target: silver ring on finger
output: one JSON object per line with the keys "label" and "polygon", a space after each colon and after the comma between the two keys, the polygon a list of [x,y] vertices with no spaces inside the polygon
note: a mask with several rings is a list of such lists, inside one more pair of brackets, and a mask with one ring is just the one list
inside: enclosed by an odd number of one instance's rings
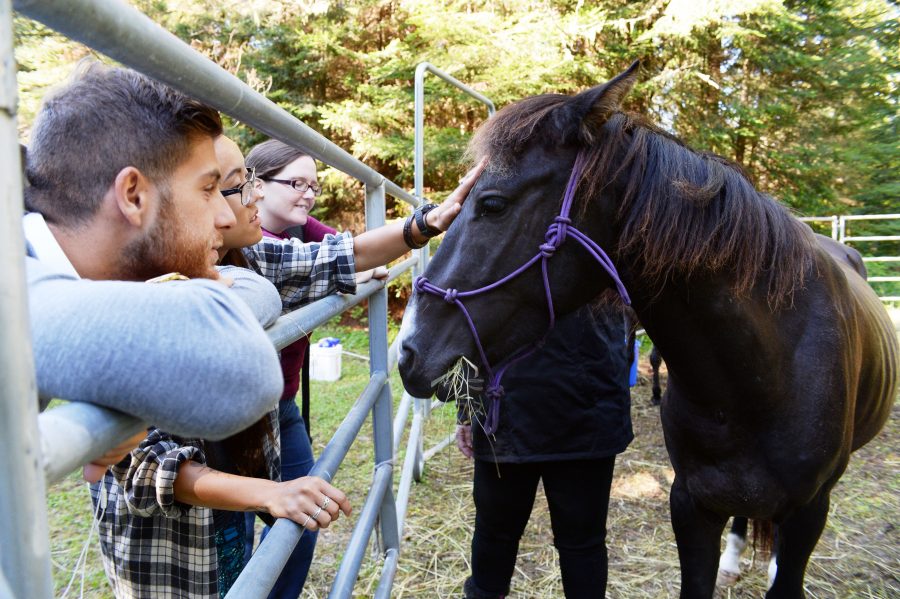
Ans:
{"label": "silver ring on finger", "polygon": [[315,521],[317,522],[317,518],[321,512],[322,511],[322,507],[318,507],[316,511],[313,514],[311,518]]}
{"label": "silver ring on finger", "polygon": [[303,528],[307,528],[306,527],[311,520],[313,520],[313,517],[308,514],[307,513],[307,517],[303,524],[301,525]]}
{"label": "silver ring on finger", "polygon": [[330,497],[328,496],[326,496],[320,508],[324,510],[330,502]]}

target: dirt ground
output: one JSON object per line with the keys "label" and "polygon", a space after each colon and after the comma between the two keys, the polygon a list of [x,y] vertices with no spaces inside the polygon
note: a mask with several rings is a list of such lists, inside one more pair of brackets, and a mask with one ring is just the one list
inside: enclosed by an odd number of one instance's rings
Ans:
{"label": "dirt ground", "polygon": [[[806,578],[806,592],[808,598],[900,598],[900,537],[896,528],[900,512],[900,424],[900,406],[896,402],[891,420],[876,439],[853,456],[847,471],[834,491],[828,525],[813,554]],[[657,408],[650,405],[650,387],[645,380],[633,390],[634,443],[618,458],[608,521],[609,573],[608,598],[677,598],[680,584],[674,537],[669,523],[668,488],[673,476],[664,450]],[[414,488],[404,533],[402,555],[394,586],[393,597],[426,598],[462,597],[461,586],[469,570],[469,546],[474,515],[471,500],[471,464],[452,447],[439,453],[428,464],[425,479]],[[563,598],[556,555],[552,545],[546,501],[540,493],[520,549],[511,597],[536,598]],[[744,575],[734,587],[717,592],[718,598],[759,598],[765,594],[766,562],[748,551],[743,558]],[[381,572],[377,558],[369,569],[361,572],[355,596],[371,597]],[[429,423],[429,436],[438,439],[452,429],[452,420],[438,417]],[[317,560],[324,558],[330,541],[320,538]],[[308,597],[322,596],[308,588]]]}

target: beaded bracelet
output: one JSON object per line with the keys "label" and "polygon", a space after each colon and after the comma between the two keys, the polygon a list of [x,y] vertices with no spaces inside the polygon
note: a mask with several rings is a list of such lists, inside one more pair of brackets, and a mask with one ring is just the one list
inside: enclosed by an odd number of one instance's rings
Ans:
{"label": "beaded bracelet", "polygon": [[403,228],[403,238],[406,245],[411,249],[420,249],[428,244],[428,239],[418,245],[414,240],[412,234],[412,224],[414,220],[414,215],[411,215],[405,220]]}

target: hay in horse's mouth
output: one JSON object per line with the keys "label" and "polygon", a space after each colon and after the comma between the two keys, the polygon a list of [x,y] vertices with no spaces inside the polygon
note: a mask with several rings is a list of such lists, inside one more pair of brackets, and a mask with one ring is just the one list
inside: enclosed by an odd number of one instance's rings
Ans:
{"label": "hay in horse's mouth", "polygon": [[479,375],[479,368],[472,362],[464,357],[460,357],[448,370],[445,374],[432,381],[432,386],[438,393],[438,397],[443,401],[457,401],[458,411],[461,421],[481,423],[481,418],[484,414],[484,408],[480,401],[475,401],[472,392],[479,394],[482,390],[482,380]]}
{"label": "hay in horse's mouth", "polygon": [[459,400],[471,400],[472,398],[469,393],[469,378],[466,373],[466,365],[473,370],[476,379],[478,376],[479,370],[476,365],[462,355],[448,370],[445,374],[439,377],[431,382],[432,388],[443,386],[447,388],[449,397]]}

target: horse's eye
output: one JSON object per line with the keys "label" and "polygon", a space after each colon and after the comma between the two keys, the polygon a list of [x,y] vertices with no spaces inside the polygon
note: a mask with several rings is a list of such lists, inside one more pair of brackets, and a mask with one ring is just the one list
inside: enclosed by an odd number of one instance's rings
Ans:
{"label": "horse's eye", "polygon": [[505,198],[497,196],[489,196],[481,199],[481,204],[480,215],[489,215],[501,213],[507,207],[507,201]]}

